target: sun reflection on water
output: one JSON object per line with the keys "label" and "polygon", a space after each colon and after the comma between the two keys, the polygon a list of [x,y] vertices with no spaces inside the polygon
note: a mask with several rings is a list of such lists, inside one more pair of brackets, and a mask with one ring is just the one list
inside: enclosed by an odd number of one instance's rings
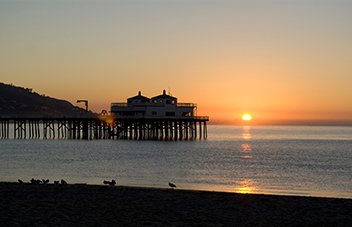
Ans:
{"label": "sun reflection on water", "polygon": [[[241,178],[243,179],[236,180],[232,183],[233,187],[233,191],[237,193],[247,194],[249,193],[253,193],[257,191],[257,182],[254,181],[250,179],[245,179]],[[240,154],[241,152],[241,158],[249,159],[253,158],[251,145],[249,140],[251,139],[250,126],[243,126],[242,129],[242,138],[246,140],[246,142],[241,144],[241,149]]]}
{"label": "sun reflection on water", "polygon": [[244,194],[253,193],[257,191],[257,186],[256,188],[257,182],[254,181],[250,179],[243,179],[239,180],[232,183],[236,186],[234,188],[234,192]]}
{"label": "sun reflection on water", "polygon": [[242,143],[241,150],[241,154],[242,152],[241,158],[253,158],[253,156],[248,153],[251,153],[251,148],[250,144],[246,143],[244,143],[243,145]]}
{"label": "sun reflection on water", "polygon": [[242,138],[246,140],[247,140],[251,139],[250,128],[250,126],[243,126],[242,134]]}
{"label": "sun reflection on water", "polygon": [[250,144],[246,143],[244,143],[243,145],[242,143],[241,150],[242,153],[247,153],[251,152],[251,148]]}

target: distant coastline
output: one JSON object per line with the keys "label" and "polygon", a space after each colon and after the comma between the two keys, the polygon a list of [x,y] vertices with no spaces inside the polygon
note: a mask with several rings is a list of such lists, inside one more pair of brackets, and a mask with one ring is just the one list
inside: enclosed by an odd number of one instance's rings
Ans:
{"label": "distant coastline", "polygon": [[240,120],[236,120],[232,121],[228,120],[224,120],[216,119],[212,118],[209,122],[209,125],[247,125],[268,126],[272,125],[273,126],[281,126],[279,125],[286,126],[352,126],[352,121],[344,120],[339,120],[341,121],[335,120],[282,120],[259,122],[255,120],[255,119],[250,122],[244,122]]}
{"label": "distant coastline", "polygon": [[49,116],[66,115],[71,116],[80,115],[84,115],[92,112],[88,112],[82,108],[75,106],[69,102],[65,100],[61,100],[50,97],[45,95],[41,95],[33,91],[33,89],[29,88],[18,87],[11,84],[0,83],[0,116]]}

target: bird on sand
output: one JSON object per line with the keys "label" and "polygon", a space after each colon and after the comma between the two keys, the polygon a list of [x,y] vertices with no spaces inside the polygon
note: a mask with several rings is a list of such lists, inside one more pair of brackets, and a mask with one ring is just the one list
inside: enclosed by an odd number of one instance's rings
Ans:
{"label": "bird on sand", "polygon": [[49,179],[45,180],[46,179],[42,179],[43,184],[45,184],[49,183]]}
{"label": "bird on sand", "polygon": [[37,184],[41,183],[41,180],[37,179],[39,180],[37,180],[33,178],[29,181],[33,184]]}
{"label": "bird on sand", "polygon": [[61,179],[61,184],[63,185],[67,185],[67,182],[65,180]]}
{"label": "bird on sand", "polygon": [[104,180],[103,182],[104,184],[108,184],[108,185],[112,186],[116,185],[116,182],[113,178],[112,181],[108,181]]}
{"label": "bird on sand", "polygon": [[54,181],[54,184],[59,184],[59,181]]}
{"label": "bird on sand", "polygon": [[176,185],[174,183],[170,182],[168,183],[171,188],[176,188]]}

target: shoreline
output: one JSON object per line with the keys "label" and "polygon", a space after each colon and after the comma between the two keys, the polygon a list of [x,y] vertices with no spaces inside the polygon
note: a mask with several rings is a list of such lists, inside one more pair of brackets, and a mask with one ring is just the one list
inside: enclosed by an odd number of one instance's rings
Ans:
{"label": "shoreline", "polygon": [[[185,184],[177,184],[177,190],[190,191],[199,191],[221,193],[240,194],[261,195],[284,196],[310,197],[322,198],[345,199],[352,199],[352,193],[336,193],[330,192],[323,191],[325,192],[311,191],[302,191],[288,192],[286,191],[273,189],[269,191],[261,190],[255,190],[248,192],[241,192],[241,190],[236,191],[236,189],[230,188],[232,189],[224,188],[212,187],[212,185],[208,186],[197,186]],[[118,182],[120,183],[114,187],[138,188],[155,189],[160,189],[162,190],[171,188],[167,184],[147,183],[138,184],[134,183],[124,182]],[[104,186],[104,184],[97,182],[96,183],[92,182],[83,182],[85,181],[71,182],[71,181],[67,184],[76,185],[101,186]],[[19,182],[9,181],[0,181],[0,183],[7,183],[11,184],[12,183],[16,184]],[[26,184],[31,184],[29,180],[23,183]],[[54,183],[50,182],[49,185]]]}
{"label": "shoreline", "polygon": [[299,196],[252,194],[242,194],[226,192],[218,192],[191,190],[141,187],[74,184],[63,185],[45,184],[34,185],[27,183],[23,184],[6,182],[0,182],[0,222],[7,226],[47,226],[51,225],[68,226],[352,226],[352,199]]}

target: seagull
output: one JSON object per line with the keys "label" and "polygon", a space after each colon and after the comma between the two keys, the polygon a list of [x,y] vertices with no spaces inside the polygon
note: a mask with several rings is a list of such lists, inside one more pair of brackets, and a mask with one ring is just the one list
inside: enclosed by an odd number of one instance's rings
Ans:
{"label": "seagull", "polygon": [[63,185],[67,185],[67,182],[65,180],[61,179],[61,184]]}
{"label": "seagull", "polygon": [[43,184],[45,184],[49,183],[49,179],[46,180],[42,179]]}
{"label": "seagull", "polygon": [[116,185],[116,182],[113,178],[111,182],[109,182],[109,185],[112,186]]}
{"label": "seagull", "polygon": [[54,184],[59,184],[59,181],[54,181]]}
{"label": "seagull", "polygon": [[42,181],[40,180],[36,180],[33,178],[29,181],[33,184],[38,184]]}
{"label": "seagull", "polygon": [[176,185],[174,183],[170,182],[168,183],[171,188],[176,188]]}
{"label": "seagull", "polygon": [[104,180],[103,182],[104,184],[108,184],[108,185],[112,186],[116,185],[116,182],[113,178],[112,181],[108,181]]}
{"label": "seagull", "polygon": [[18,182],[21,184],[25,183],[20,179],[18,179]]}

